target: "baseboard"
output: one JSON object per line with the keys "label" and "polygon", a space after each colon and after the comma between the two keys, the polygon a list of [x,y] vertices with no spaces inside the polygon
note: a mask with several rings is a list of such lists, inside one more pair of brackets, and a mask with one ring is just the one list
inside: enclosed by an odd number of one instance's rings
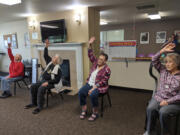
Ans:
{"label": "baseboard", "polygon": [[125,90],[138,92],[149,93],[153,93],[153,90],[142,89],[136,88],[132,88],[119,86],[114,86],[110,85],[110,88],[118,88],[120,90]]}

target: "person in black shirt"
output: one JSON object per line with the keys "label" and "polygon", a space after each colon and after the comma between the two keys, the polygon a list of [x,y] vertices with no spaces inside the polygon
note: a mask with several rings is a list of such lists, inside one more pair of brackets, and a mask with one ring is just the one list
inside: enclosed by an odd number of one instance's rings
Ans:
{"label": "person in black shirt", "polygon": [[51,58],[48,54],[49,41],[47,39],[46,41],[46,45],[44,49],[44,58],[47,66],[42,74],[40,81],[39,80],[36,84],[32,84],[30,88],[31,94],[31,104],[25,106],[25,109],[27,109],[38,106],[37,107],[33,112],[33,114],[36,114],[40,112],[43,108],[45,98],[44,97],[47,89],[49,89],[57,87],[60,82],[62,74],[61,71],[60,66],[61,58],[57,54],[53,57]]}

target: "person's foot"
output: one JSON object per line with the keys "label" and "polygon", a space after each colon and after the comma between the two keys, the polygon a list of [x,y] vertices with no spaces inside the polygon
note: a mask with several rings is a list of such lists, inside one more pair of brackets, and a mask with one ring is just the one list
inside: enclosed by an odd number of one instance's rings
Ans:
{"label": "person's foot", "polygon": [[7,93],[5,90],[5,93],[4,91],[0,97],[1,98],[7,98],[12,96],[12,94],[11,93]]}
{"label": "person's foot", "polygon": [[142,135],[149,135],[151,134],[147,131]]}
{"label": "person's foot", "polygon": [[90,116],[92,117],[89,117],[88,121],[93,122],[99,117],[98,113],[94,113]]}
{"label": "person's foot", "polygon": [[38,105],[30,104],[28,105],[27,105],[23,108],[25,109],[29,109],[37,106]]}
{"label": "person's foot", "polygon": [[87,112],[86,111],[82,111],[80,115],[80,119],[83,120],[86,118]]}
{"label": "person's foot", "polygon": [[42,109],[37,108],[33,110],[35,111],[31,112],[34,114],[38,114],[41,110]]}

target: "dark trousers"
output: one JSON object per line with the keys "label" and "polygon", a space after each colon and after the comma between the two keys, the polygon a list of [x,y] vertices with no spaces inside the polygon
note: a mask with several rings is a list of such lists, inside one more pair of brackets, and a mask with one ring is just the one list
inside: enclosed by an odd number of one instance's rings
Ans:
{"label": "dark trousers", "polygon": [[54,85],[48,85],[47,87],[41,86],[45,81],[42,81],[35,84],[32,84],[30,89],[31,93],[31,98],[32,104],[37,105],[39,109],[42,109],[44,104],[45,96],[44,98],[47,89],[55,88],[54,87]]}
{"label": "dark trousers", "polygon": [[[88,83],[82,87],[79,91],[79,95],[80,105],[82,106],[86,105],[86,98],[88,95],[89,90],[92,89],[92,85],[91,87]],[[98,107],[98,99],[99,93],[98,89],[96,89],[89,95],[90,97],[92,106],[94,107]]]}
{"label": "dark trousers", "polygon": [[180,110],[180,105],[178,104],[170,104],[166,106],[160,106],[160,103],[153,98],[150,101],[146,111],[147,113],[147,126],[146,128],[149,133],[155,128],[157,118],[159,117],[161,128],[161,133],[162,135],[170,133],[169,132],[168,125],[169,115],[172,114],[177,114]]}

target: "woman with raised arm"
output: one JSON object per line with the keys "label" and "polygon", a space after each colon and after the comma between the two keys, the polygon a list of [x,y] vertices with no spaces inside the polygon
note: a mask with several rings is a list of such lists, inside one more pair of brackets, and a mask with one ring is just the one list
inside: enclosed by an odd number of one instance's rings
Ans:
{"label": "woman with raised arm", "polygon": [[[169,114],[177,114],[180,110],[180,68],[179,70],[180,64],[180,57],[177,53],[173,53],[174,51],[175,44],[171,43],[167,45],[156,54],[152,59],[152,63],[153,65],[157,70],[160,74],[159,85],[157,90],[155,94],[150,101],[146,111],[147,113],[147,124],[146,131],[143,135],[153,135],[156,121],[158,117],[159,117],[161,128],[161,135],[169,135],[168,123],[167,121],[169,117]],[[166,54],[165,61],[165,65],[163,65],[160,61],[160,57],[162,54]]]}
{"label": "woman with raised arm", "polygon": [[94,44],[95,38],[96,37],[92,37],[89,41],[89,45],[88,52],[89,60],[91,61],[92,65],[88,79],[86,85],[82,87],[79,91],[79,96],[80,104],[82,108],[82,111],[80,115],[80,119],[85,119],[87,112],[86,97],[89,95],[93,109],[93,113],[92,114],[88,120],[91,121],[95,121],[98,117],[98,97],[99,93],[106,93],[108,89],[109,85],[108,86],[108,81],[110,77],[111,72],[110,69],[106,63],[108,59],[108,55],[104,53],[101,53],[97,59],[93,53],[92,46],[93,42]]}

